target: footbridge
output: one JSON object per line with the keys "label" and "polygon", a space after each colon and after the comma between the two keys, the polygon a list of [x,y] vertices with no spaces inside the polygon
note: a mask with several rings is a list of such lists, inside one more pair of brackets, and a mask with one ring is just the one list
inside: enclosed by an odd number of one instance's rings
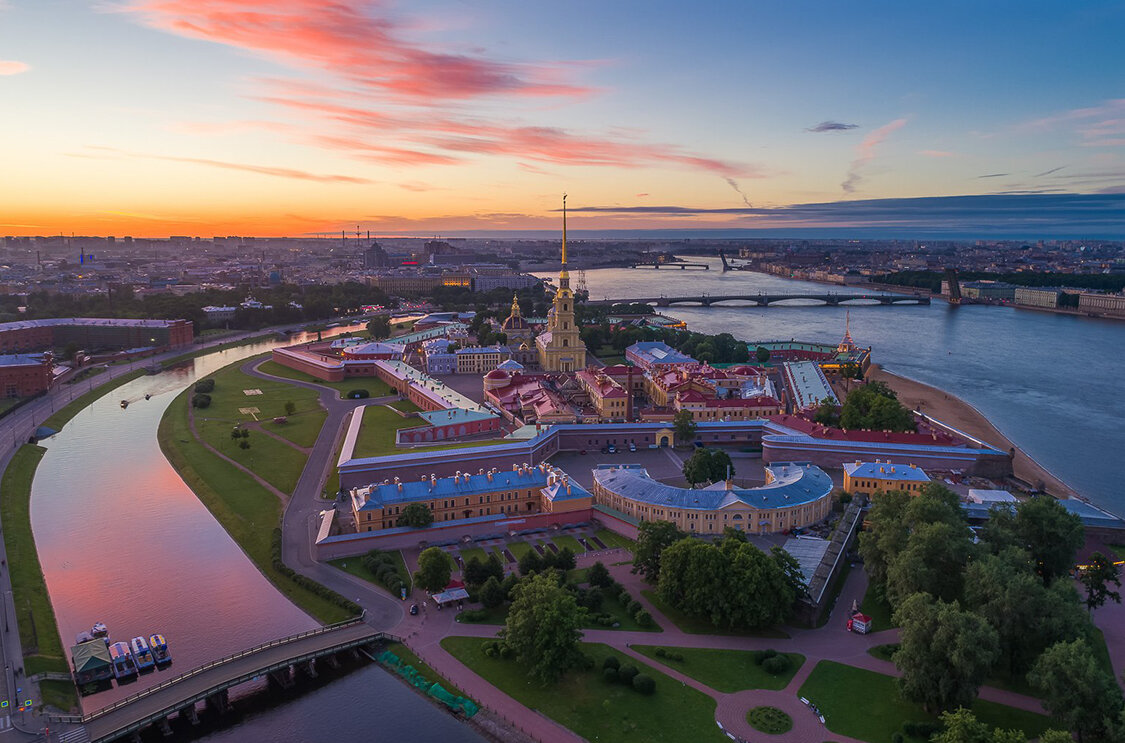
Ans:
{"label": "footbridge", "polygon": [[800,306],[837,306],[843,304],[858,306],[874,304],[885,306],[904,305],[929,305],[931,301],[929,296],[922,294],[866,293],[849,294],[837,293],[804,293],[770,294],[706,294],[686,296],[670,296],[591,300],[585,303],[594,305],[633,304],[648,304],[664,307],[675,305],[696,305],[707,307],[718,305],[729,307],[743,306],[764,307],[781,304],[791,300],[809,300],[818,304]]}
{"label": "footbridge", "polygon": [[315,677],[315,662],[322,657],[331,662],[339,652],[370,645],[383,640],[393,641],[397,639],[375,630],[359,618],[269,642],[195,668],[98,710],[81,716],[53,716],[46,718],[49,722],[83,726],[91,743],[103,743],[136,734],[154,724],[169,731],[167,718],[177,712],[197,722],[196,704],[203,701],[209,708],[225,711],[229,704],[227,694],[230,688],[267,675],[270,681],[284,687],[291,685],[298,668]]}

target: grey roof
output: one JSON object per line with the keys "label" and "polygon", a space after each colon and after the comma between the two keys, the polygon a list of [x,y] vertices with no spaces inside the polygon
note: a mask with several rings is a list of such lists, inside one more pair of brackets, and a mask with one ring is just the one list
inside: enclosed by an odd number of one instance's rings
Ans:
{"label": "grey roof", "polygon": [[644,468],[634,466],[598,469],[593,472],[595,480],[610,491],[632,500],[675,508],[706,510],[714,510],[740,503],[759,509],[781,508],[813,502],[829,494],[833,487],[831,477],[818,467],[805,463],[773,463],[765,468],[774,478],[772,482],[757,488],[735,488],[728,490],[723,486],[700,490],[685,488],[664,484],[652,479]]}

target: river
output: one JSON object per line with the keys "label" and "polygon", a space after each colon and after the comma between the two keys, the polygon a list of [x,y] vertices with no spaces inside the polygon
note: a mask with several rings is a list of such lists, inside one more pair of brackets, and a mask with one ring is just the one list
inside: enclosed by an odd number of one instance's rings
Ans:
{"label": "river", "polygon": [[[31,494],[32,528],[64,646],[97,621],[106,622],[114,641],[160,632],[168,638],[174,661],[170,669],[143,674],[136,682],[84,697],[84,711],[91,711],[203,663],[275,638],[312,628],[318,624],[289,601],[266,580],[180,478],[159,449],[156,434],[161,416],[174,397],[192,382],[224,366],[283,344],[270,340],[202,356],[159,375],[141,377],[109,393],[78,413],[59,433],[41,443],[48,449],[37,471]],[[282,707],[249,714],[228,731],[213,733],[214,740],[266,740],[289,741],[358,739],[377,726],[422,740],[478,740],[475,736],[378,667],[367,667]],[[389,721],[376,703],[394,699],[395,721]],[[118,402],[131,401],[124,410]]]}
{"label": "river", "polygon": [[[1090,501],[1125,516],[1125,495],[1114,463],[1125,446],[1125,396],[1121,393],[1118,367],[1125,354],[1125,322],[994,306],[952,306],[938,300],[928,306],[863,306],[850,308],[851,334],[858,344],[872,347],[873,359],[891,372],[941,388],[972,404],[1014,443]],[[844,289],[752,272],[720,272],[718,259],[691,259],[711,264],[711,270],[603,268],[584,272],[592,299],[671,295],[848,291]],[[844,333],[846,307],[771,306],[767,308],[674,306],[660,311],[686,321],[692,330],[705,333],[731,332],[738,339],[754,341],[797,339],[837,344]],[[572,272],[572,287],[579,278]]]}

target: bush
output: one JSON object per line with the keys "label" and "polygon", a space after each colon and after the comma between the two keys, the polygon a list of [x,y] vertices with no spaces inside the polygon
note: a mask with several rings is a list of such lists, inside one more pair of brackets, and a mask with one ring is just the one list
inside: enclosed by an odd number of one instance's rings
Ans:
{"label": "bush", "polygon": [[942,731],[942,726],[940,723],[927,721],[908,721],[903,724],[902,731],[905,737],[913,737],[928,740],[934,735]]}
{"label": "bush", "polygon": [[838,500],[840,504],[849,504],[852,500],[852,496],[849,492],[844,492],[839,495]]}
{"label": "bush", "polygon": [[500,654],[501,658],[505,659],[509,659],[513,656],[513,651],[511,647],[505,643],[501,643],[499,647]]}
{"label": "bush", "polygon": [[362,608],[331,589],[296,572],[283,563],[281,558],[282,544],[282,533],[280,528],[274,528],[271,537],[271,562],[273,569],[301,587],[333,603],[354,615],[362,614]]}
{"label": "bush", "polygon": [[599,612],[603,604],[603,595],[601,589],[597,588],[592,588],[579,594],[578,603],[590,611],[595,613]]}
{"label": "bush", "polygon": [[619,679],[618,669],[614,667],[605,667],[603,670],[603,678],[610,683],[616,683]]}
{"label": "bush", "polygon": [[667,652],[663,647],[658,647],[654,652],[655,657],[663,658],[667,656]]}
{"label": "bush", "polygon": [[650,627],[655,623],[650,613],[642,608],[642,609],[635,614],[634,618],[638,625],[642,627]]}
{"label": "bush", "polygon": [[194,393],[191,399],[191,406],[197,408],[202,409],[210,406],[212,399],[210,395],[201,393]]}
{"label": "bush", "polygon": [[764,670],[772,675],[778,675],[788,670],[790,666],[790,662],[787,656],[779,654],[765,659],[761,665]]}
{"label": "bush", "polygon": [[631,600],[626,607],[626,611],[631,615],[635,616],[638,612],[643,610],[643,606],[636,600]]}
{"label": "bush", "polygon": [[891,737],[891,743],[904,743],[904,735],[900,732],[896,731]]}
{"label": "bush", "polygon": [[590,585],[595,587],[610,588],[614,582],[607,568],[602,562],[599,561],[594,563],[589,569],[587,573],[587,579]]}
{"label": "bush", "polygon": [[364,389],[353,389],[348,392],[346,396],[349,399],[362,399],[369,398],[369,394],[368,390]]}
{"label": "bush", "polygon": [[650,695],[654,693],[655,689],[655,683],[653,678],[646,674],[638,674],[632,678],[632,685],[635,690],[646,695]]}
{"label": "bush", "polygon": [[603,664],[603,668],[612,668],[616,670],[620,668],[620,662],[618,658],[614,656],[609,656],[604,659]]}
{"label": "bush", "polygon": [[[467,610],[462,612],[458,615],[458,619],[463,622],[478,622],[487,619],[489,613],[481,608],[476,610]],[[492,647],[491,645],[486,647],[486,651]]]}
{"label": "bush", "polygon": [[624,684],[631,684],[634,677],[638,675],[639,671],[636,666],[629,665],[621,668],[618,670],[619,677]]}
{"label": "bush", "polygon": [[215,382],[213,378],[206,378],[196,382],[193,389],[198,393],[209,393],[213,391],[215,387]]}
{"label": "bush", "polygon": [[753,655],[754,662],[759,665],[762,665],[766,660],[774,657],[778,654],[776,650],[772,649],[755,651]]}

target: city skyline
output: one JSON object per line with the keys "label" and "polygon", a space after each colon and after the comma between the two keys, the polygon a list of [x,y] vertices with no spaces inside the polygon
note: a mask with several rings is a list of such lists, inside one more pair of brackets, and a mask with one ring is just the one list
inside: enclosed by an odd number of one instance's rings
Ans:
{"label": "city skyline", "polygon": [[0,124],[9,192],[0,210],[0,234],[317,234],[356,229],[405,234],[556,230],[558,194],[570,190],[575,234],[588,230],[760,230],[764,233],[988,234],[1120,237],[1125,214],[1125,104],[1119,78],[1125,9],[1107,2],[1066,8],[1046,3],[978,7],[964,2],[920,10],[887,4],[866,8],[806,5],[783,8],[726,3],[710,7],[571,4],[564,9],[507,4],[337,2],[236,0],[60,0],[50,3],[0,2],[0,92],[10,104]]}

